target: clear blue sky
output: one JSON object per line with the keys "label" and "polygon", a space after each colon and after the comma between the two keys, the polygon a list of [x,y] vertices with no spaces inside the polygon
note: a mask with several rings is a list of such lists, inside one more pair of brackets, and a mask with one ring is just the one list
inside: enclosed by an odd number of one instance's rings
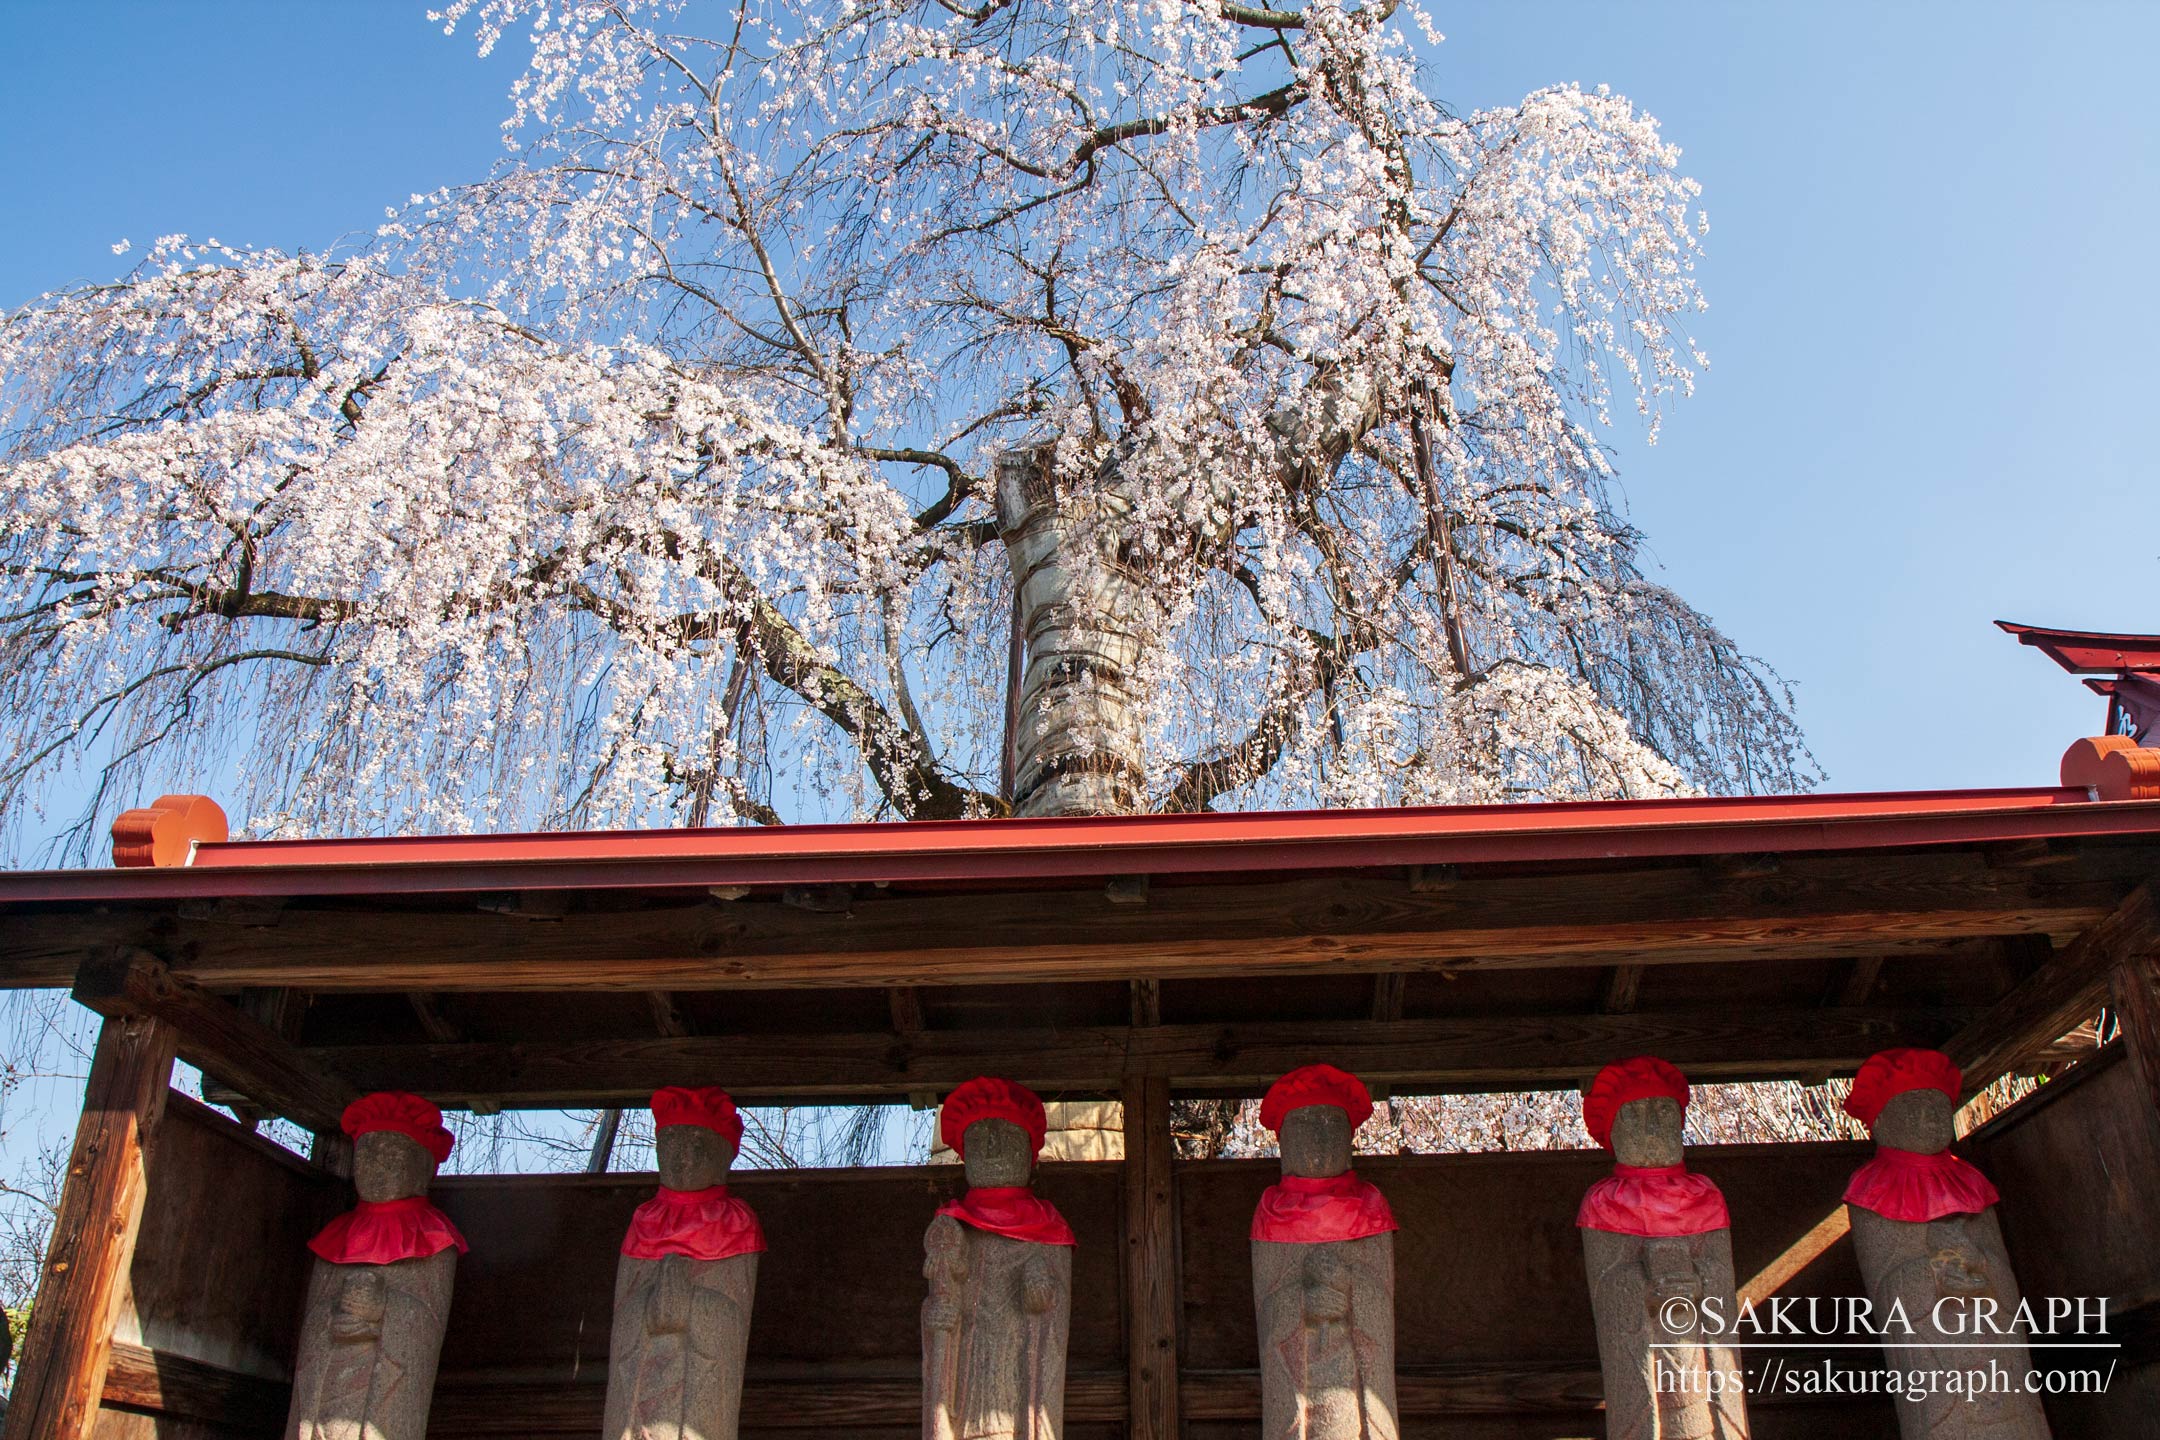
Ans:
{"label": "clear blue sky", "polygon": [[[2098,727],[2101,703],[1989,626],[1994,618],[2159,631],[2160,528],[2148,528],[2160,308],[2150,270],[2160,191],[2160,108],[2151,101],[2151,57],[2160,53],[2160,4],[1499,4],[1434,7],[1449,40],[1436,54],[1435,91],[1462,107],[1504,102],[1551,82],[1607,83],[1661,119],[1702,185],[1713,232],[1704,279],[1713,307],[1698,328],[1714,365],[1653,450],[1619,436],[1625,492],[1671,583],[1799,685],[1801,718],[1835,789],[2050,783],[2063,746]],[[78,3],[1,6],[0,155],[0,308],[72,280],[112,276],[111,242],[176,232],[292,248],[363,232],[407,194],[479,174],[500,151],[496,125],[520,58],[509,45],[486,63],[424,21],[425,3]]]}

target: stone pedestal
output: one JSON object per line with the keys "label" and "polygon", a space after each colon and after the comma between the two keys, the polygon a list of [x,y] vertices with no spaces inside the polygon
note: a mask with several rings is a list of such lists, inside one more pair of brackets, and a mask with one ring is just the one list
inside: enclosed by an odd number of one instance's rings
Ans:
{"label": "stone pedestal", "polygon": [[[302,1317],[292,1401],[285,1433],[286,1440],[425,1440],[439,1354],[451,1301],[457,1252],[446,1248],[432,1255],[384,1264],[337,1264],[318,1259],[314,1265]],[[354,1144],[354,1184],[363,1202],[381,1202],[423,1195],[434,1171],[435,1159],[413,1139],[387,1130],[359,1135]]]}
{"label": "stone pedestal", "polygon": [[[2015,1314],[2022,1299],[1993,1208],[1916,1223],[1891,1219],[1856,1203],[1848,1206],[1860,1269],[1878,1318],[1899,1304],[1913,1331],[1885,1335],[1885,1362],[1894,1369],[1935,1373],[1990,1371],[1993,1366],[2019,1385],[2031,1364],[2027,1345],[2007,1335],[2001,1344],[1973,1348],[1975,1341],[1994,1338],[1994,1331],[1975,1321],[1991,1305],[2001,1327]],[[2051,1433],[2039,1398],[2022,1392],[1993,1393],[1974,1396],[1931,1394],[1896,1401],[1903,1440],[2047,1440]],[[1873,1124],[1877,1143],[1929,1156],[1947,1150],[1954,1137],[1954,1104],[1938,1090],[1916,1089],[1892,1096]]]}

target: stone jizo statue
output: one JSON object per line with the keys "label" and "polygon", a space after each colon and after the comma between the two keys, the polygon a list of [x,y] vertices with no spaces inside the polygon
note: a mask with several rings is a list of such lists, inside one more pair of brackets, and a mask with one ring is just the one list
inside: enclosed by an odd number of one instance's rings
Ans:
{"label": "stone jizo statue", "polygon": [[1278,1135],[1283,1178],[1264,1194],[1253,1219],[1251,1245],[1263,1399],[1262,1440],[1397,1440],[1393,1247],[1394,1218],[1381,1192],[1352,1172],[1352,1136],[1373,1110],[1367,1088],[1353,1076],[1331,1066],[1311,1064],[1282,1077],[1263,1099],[1261,1122]]}
{"label": "stone jizo statue", "polygon": [[[1900,1049],[1877,1053],[1861,1068],[1844,1108],[1869,1128],[1878,1146],[1876,1158],[1856,1172],[1845,1194],[1862,1277],[1878,1318],[1899,1313],[1910,1326],[1886,1324],[1883,1343],[1887,1362],[1896,1370],[1937,1372],[1988,1371],[1991,1364],[2020,1381],[2029,1368],[2028,1336],[2009,1325],[2022,1300],[1995,1214],[1998,1192],[1975,1167],[1950,1153],[1962,1073],[1948,1057],[1932,1050]],[[2039,1399],[2015,1384],[2000,1393],[1901,1395],[1896,1401],[1903,1440],[2046,1440],[2051,1434]]]}
{"label": "stone jizo statue", "polygon": [[1593,1139],[1615,1152],[1615,1172],[1588,1191],[1578,1213],[1598,1335],[1608,1440],[1744,1440],[1749,1435],[1741,1357],[1728,1332],[1737,1311],[1729,1219],[1722,1195],[1710,1180],[1686,1171],[1682,1135],[1689,1088],[1679,1070],[1655,1057],[1640,1057],[1604,1067],[1584,1101],[1584,1121]]}
{"label": "stone jizo statue", "polygon": [[969,1189],[962,1197],[941,1207],[926,1232],[924,1273],[930,1290],[922,1311],[925,1440],[1057,1440],[1062,1428],[1066,1357],[1069,1340],[1073,1233],[1054,1207],[1029,1189],[1033,1166],[1047,1130],[1043,1107],[1032,1091],[1008,1081],[979,1077],[953,1091],[940,1116],[941,1139],[961,1156]]}
{"label": "stone jizo statue", "polygon": [[456,1255],[467,1247],[453,1223],[427,1200],[427,1187],[454,1144],[435,1106],[418,1096],[389,1091],[364,1097],[346,1108],[342,1126],[354,1142],[353,1179],[359,1203],[309,1242],[317,1258],[304,1307],[286,1440],[424,1440],[437,1364],[452,1294]]}
{"label": "stone jizo statue", "polygon": [[763,1236],[754,1212],[728,1192],[725,1180],[739,1146],[743,1123],[731,1098],[718,1087],[669,1087],[652,1095],[660,1189],[633,1216],[618,1263],[603,1440],[735,1440],[739,1424],[747,1342]]}

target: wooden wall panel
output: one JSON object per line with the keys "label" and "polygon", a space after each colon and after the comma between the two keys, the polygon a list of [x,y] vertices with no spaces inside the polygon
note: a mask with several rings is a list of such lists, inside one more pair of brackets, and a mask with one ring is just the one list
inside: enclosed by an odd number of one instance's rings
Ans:
{"label": "wooden wall panel", "polygon": [[2104,1394],[2050,1398],[2046,1404],[2057,1435],[2149,1435],[2160,1407],[2160,1168],[2160,1117],[2155,1117],[2138,1069],[2117,1043],[2018,1105],[1970,1139],[1965,1151],[1995,1182],[2002,1195],[1999,1214],[2009,1252],[2026,1296],[2107,1297],[2120,1351],[2064,1351],[2050,1357],[2061,1366],[2115,1368]]}
{"label": "wooden wall panel", "polygon": [[[1608,1169],[1608,1157],[1582,1152],[1365,1159],[1358,1168],[1388,1193],[1405,1228],[1399,1243],[1399,1324],[1406,1437],[1531,1440],[1596,1434],[1594,1341],[1573,1213],[1581,1192]],[[910,1433],[916,1394],[921,1233],[937,1203],[961,1183],[957,1166],[907,1169],[741,1173],[732,1182],[760,1214],[769,1238],[752,1335],[745,1429],[896,1439]],[[474,1247],[460,1267],[433,1430],[446,1438],[593,1434],[604,1381],[616,1247],[631,1210],[652,1192],[651,1175],[445,1178],[435,1192]],[[340,1186],[270,1152],[215,1115],[179,1102],[135,1279],[150,1344],[231,1369],[280,1357],[306,1269],[305,1236],[347,1199]],[[1189,1440],[1250,1436],[1257,1417],[1247,1221],[1274,1162],[1183,1162],[1177,1176],[1185,1352],[1180,1388]],[[1123,1180],[1118,1164],[1046,1165],[1039,1186],[1069,1217],[1079,1237],[1068,1414],[1070,1440],[1112,1440],[1127,1421],[1121,1282]],[[1690,1159],[1725,1188],[1736,1217],[1736,1256],[1743,1279],[1769,1263],[1829,1212],[1865,1145],[1702,1149]],[[1888,1406],[1763,1405],[1762,1437],[1829,1433],[1888,1437]],[[1848,1243],[1839,1243],[1798,1274],[1786,1294],[1853,1294],[1858,1283]],[[191,1412],[159,1421],[166,1427],[213,1418]]]}
{"label": "wooden wall panel", "polygon": [[[763,1428],[820,1389],[842,1398],[851,1379],[867,1392],[907,1386],[909,1407],[919,1375],[922,1235],[938,1204],[960,1188],[959,1166],[848,1171],[738,1172],[729,1183],[757,1212],[767,1237],[751,1337],[745,1428]],[[473,1246],[461,1264],[442,1364],[445,1390],[480,1392],[489,1382],[556,1383],[593,1390],[569,1403],[598,1423],[598,1388],[604,1386],[618,1245],[633,1209],[653,1193],[652,1175],[455,1178],[439,1183],[435,1196]],[[1119,1303],[1121,1170],[1114,1162],[1042,1166],[1037,1188],[1064,1212],[1079,1237],[1069,1369],[1077,1386],[1091,1374],[1111,1377],[1120,1396],[1125,1355]],[[832,1421],[846,1408],[828,1403],[815,1412]],[[463,1414],[481,1416],[489,1407],[477,1400]]]}
{"label": "wooden wall panel", "polygon": [[[1397,1238],[1399,1361],[1404,1367],[1469,1363],[1595,1362],[1595,1339],[1575,1212],[1584,1190],[1610,1170],[1610,1158],[1598,1152],[1540,1152],[1441,1157],[1364,1157],[1356,1168],[1388,1195],[1402,1229]],[[1181,1168],[1187,1365],[1200,1369],[1250,1368],[1255,1349],[1247,1227],[1260,1193],[1275,1177],[1273,1162],[1196,1162]],[[1734,1215],[1735,1268],[1744,1283],[1839,1205],[1844,1182],[1869,1153],[1866,1145],[1836,1145],[1692,1149],[1689,1164],[1719,1182]],[[1794,1279],[1786,1294],[1857,1294],[1858,1276],[1849,1241],[1839,1242]]]}
{"label": "wooden wall panel", "polygon": [[313,1257],[304,1249],[307,1239],[351,1201],[350,1190],[293,1155],[185,1096],[174,1094],[148,1157],[149,1193],[117,1336],[121,1339],[244,1374],[289,1379],[295,1330]]}

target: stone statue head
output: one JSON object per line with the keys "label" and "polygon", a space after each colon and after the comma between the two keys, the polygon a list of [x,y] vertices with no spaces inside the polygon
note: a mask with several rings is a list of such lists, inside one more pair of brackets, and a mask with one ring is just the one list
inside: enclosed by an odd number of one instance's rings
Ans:
{"label": "stone statue head", "polygon": [[1872,1136],[1878,1144],[1896,1149],[1926,1154],[1938,1153],[1948,1148],[1955,1139],[1955,1103],[1950,1096],[1935,1088],[1917,1088],[1897,1093],[1884,1103],[1871,1128]]}
{"label": "stone statue head", "polygon": [[994,1188],[1025,1186],[1030,1180],[1035,1153],[1028,1132],[1015,1122],[1000,1118],[986,1118],[967,1125],[963,1137],[963,1164],[969,1187]]}
{"label": "stone statue head", "polygon": [[1620,1164],[1643,1168],[1663,1168],[1682,1164],[1684,1159],[1682,1107],[1676,1099],[1660,1095],[1628,1101],[1614,1115],[1611,1132],[1611,1149]]}
{"label": "stone statue head", "polygon": [[1340,1106],[1329,1104],[1299,1106],[1286,1114],[1278,1132],[1282,1174],[1302,1178],[1331,1178],[1351,1169],[1353,1128],[1347,1113]]}
{"label": "stone statue head", "polygon": [[409,1136],[392,1130],[372,1130],[358,1136],[353,1143],[353,1182],[360,1201],[379,1203],[425,1194],[436,1171],[436,1160],[428,1150]]}
{"label": "stone statue head", "polygon": [[707,1126],[696,1124],[671,1124],[658,1127],[655,1136],[656,1163],[662,1186],[675,1191],[700,1191],[723,1183],[737,1151],[726,1136]]}

